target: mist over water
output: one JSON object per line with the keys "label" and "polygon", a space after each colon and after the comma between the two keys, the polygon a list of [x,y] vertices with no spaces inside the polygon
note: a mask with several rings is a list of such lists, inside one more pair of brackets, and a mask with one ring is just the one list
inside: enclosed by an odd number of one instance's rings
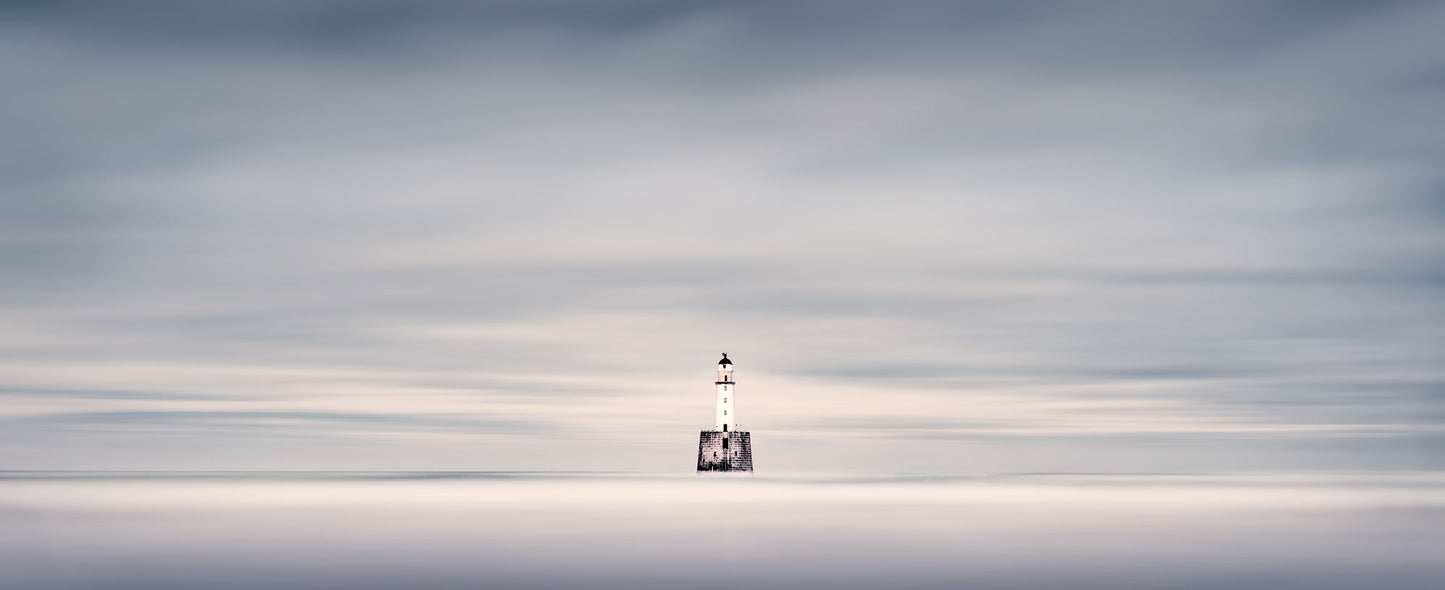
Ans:
{"label": "mist over water", "polygon": [[216,473],[10,472],[0,475],[0,563],[8,588],[69,590],[91,588],[739,588],[1353,588],[1428,588],[1445,580],[1445,478],[1437,474],[1192,476],[1025,475],[929,476],[722,476],[493,472]]}

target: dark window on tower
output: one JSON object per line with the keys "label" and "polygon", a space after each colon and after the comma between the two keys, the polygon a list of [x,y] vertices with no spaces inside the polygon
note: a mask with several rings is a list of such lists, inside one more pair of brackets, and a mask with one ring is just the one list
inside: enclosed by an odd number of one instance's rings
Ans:
{"label": "dark window on tower", "polygon": [[729,440],[725,437],[722,441],[722,448],[726,451],[729,447]]}

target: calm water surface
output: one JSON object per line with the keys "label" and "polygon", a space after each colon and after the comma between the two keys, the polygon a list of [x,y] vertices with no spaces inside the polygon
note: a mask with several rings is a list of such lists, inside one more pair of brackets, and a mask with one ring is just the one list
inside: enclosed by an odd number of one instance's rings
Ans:
{"label": "calm water surface", "polygon": [[1394,589],[1445,588],[1445,474],[1185,476],[990,476],[728,477],[560,473],[179,473],[0,472],[0,589],[452,588],[939,588],[1022,589],[1209,588]]}

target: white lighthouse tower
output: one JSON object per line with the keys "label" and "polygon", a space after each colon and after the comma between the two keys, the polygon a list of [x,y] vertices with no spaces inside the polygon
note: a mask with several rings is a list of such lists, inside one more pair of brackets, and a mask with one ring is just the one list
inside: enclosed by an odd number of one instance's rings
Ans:
{"label": "white lighthouse tower", "polygon": [[733,365],[725,353],[717,365],[716,382],[715,428],[701,431],[697,471],[738,471],[749,472],[753,471],[749,431],[738,431],[736,416],[736,383],[733,377]]}
{"label": "white lighthouse tower", "polygon": [[736,431],[736,415],[734,411],[735,388],[732,365],[725,352],[717,367],[717,379],[715,383],[717,390],[717,397],[715,423],[715,428],[723,432]]}

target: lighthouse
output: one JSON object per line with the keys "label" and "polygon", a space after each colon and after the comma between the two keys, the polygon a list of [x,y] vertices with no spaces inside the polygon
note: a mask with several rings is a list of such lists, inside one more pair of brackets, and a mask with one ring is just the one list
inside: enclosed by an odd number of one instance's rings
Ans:
{"label": "lighthouse", "polygon": [[749,472],[753,470],[749,432],[739,430],[736,415],[736,383],[733,377],[733,364],[724,352],[723,357],[717,364],[715,385],[716,389],[715,418],[714,429],[703,430],[700,435],[697,471],[736,471]]}

